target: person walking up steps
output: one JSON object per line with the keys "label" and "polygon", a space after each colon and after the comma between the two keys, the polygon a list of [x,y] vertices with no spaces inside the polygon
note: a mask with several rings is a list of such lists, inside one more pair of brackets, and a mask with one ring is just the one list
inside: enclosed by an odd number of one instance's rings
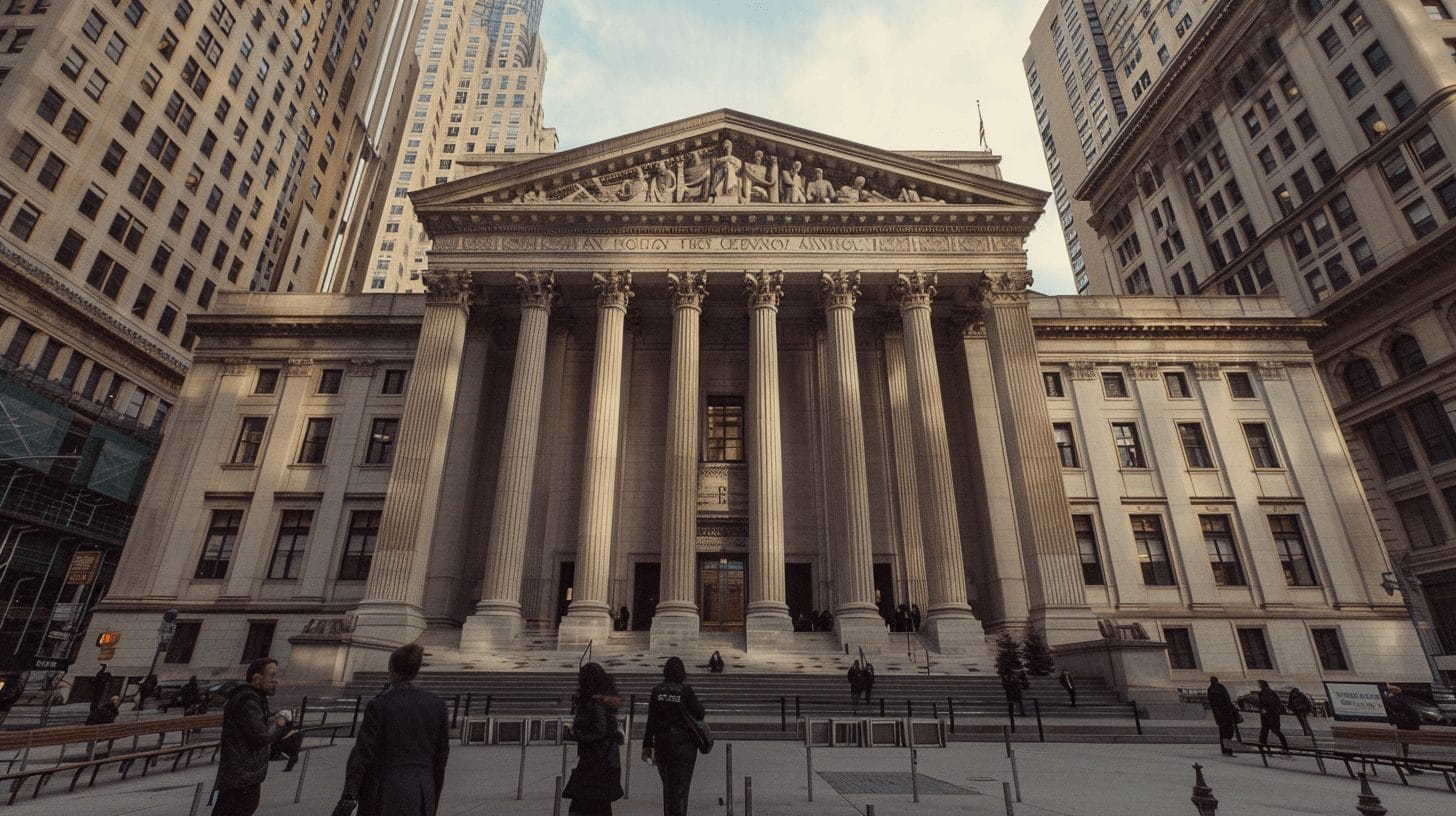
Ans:
{"label": "person walking up steps", "polygon": [[1075,680],[1071,673],[1064,668],[1059,675],[1059,683],[1068,695],[1071,708],[1076,706],[1076,701],[1077,693]]}
{"label": "person walking up steps", "polygon": [[643,739],[642,760],[656,765],[663,787],[663,816],[686,816],[688,812],[688,798],[697,755],[699,750],[685,719],[690,718],[702,720],[706,711],[691,686],[686,685],[685,666],[680,658],[673,656],[666,661],[663,671],[664,680],[653,688],[649,697],[648,719]]}
{"label": "person walking up steps", "polygon": [[620,746],[624,740],[618,726],[617,715],[620,699],[612,679],[599,664],[592,662],[584,665],[579,669],[578,688],[574,697],[575,715],[566,737],[578,743],[578,761],[562,793],[563,798],[572,799],[568,813],[583,816],[611,816],[613,802],[622,798]]}
{"label": "person walking up steps", "polygon": [[1283,710],[1283,706],[1276,692],[1271,688],[1266,680],[1258,680],[1258,701],[1260,716],[1260,727],[1259,742],[1261,746],[1267,746],[1267,737],[1270,732],[1274,733],[1279,739],[1283,747],[1285,755],[1288,756],[1288,741],[1282,732],[1281,717]]}
{"label": "person walking up steps", "polygon": [[217,794],[212,816],[252,816],[258,808],[262,783],[266,778],[272,743],[283,723],[281,717],[276,720],[270,715],[267,698],[275,692],[279,682],[277,660],[270,658],[253,661],[247,669],[247,683],[234,689],[230,694],[224,708],[219,763],[215,786]]}
{"label": "person walking up steps", "polygon": [[1210,709],[1219,730],[1222,755],[1234,757],[1235,753],[1227,743],[1235,738],[1235,728],[1239,718],[1238,711],[1227,688],[1221,684],[1216,676],[1211,676],[1207,695]]}
{"label": "person walking up steps", "polygon": [[1304,735],[1309,738],[1313,736],[1308,720],[1309,715],[1313,712],[1314,708],[1313,704],[1309,697],[1297,687],[1292,687],[1288,696],[1288,706],[1291,713],[1295,716],[1301,727]]}

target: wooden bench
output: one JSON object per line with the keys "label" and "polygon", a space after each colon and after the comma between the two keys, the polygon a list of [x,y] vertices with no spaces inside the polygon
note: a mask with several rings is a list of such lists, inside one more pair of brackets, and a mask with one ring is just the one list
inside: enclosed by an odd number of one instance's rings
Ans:
{"label": "wooden bench", "polygon": [[[1441,773],[1450,791],[1456,792],[1453,776],[1456,772],[1456,753],[1445,757],[1416,756],[1408,755],[1409,748],[1413,746],[1456,750],[1456,730],[1437,729],[1399,730],[1388,726],[1338,724],[1332,727],[1331,735],[1335,745],[1327,754],[1344,762],[1348,774],[1354,779],[1356,775],[1351,765],[1352,761],[1371,766],[1387,765],[1393,768],[1404,784],[1409,784],[1406,776],[1410,769]],[[1365,745],[1389,745],[1389,752],[1381,750],[1371,751]]]}

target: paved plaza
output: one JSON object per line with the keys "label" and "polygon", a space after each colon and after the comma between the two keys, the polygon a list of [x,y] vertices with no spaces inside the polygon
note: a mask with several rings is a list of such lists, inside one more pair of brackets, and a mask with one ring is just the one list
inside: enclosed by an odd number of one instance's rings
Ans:
{"label": "paved plaza", "polygon": [[[1201,762],[1222,813],[1243,816],[1356,814],[1357,783],[1333,765],[1329,776],[1321,776],[1311,759],[1274,759],[1266,770],[1256,756],[1220,757],[1212,744],[1153,745],[1050,743],[1015,745],[1024,802],[1014,805],[1015,813],[1102,816],[1197,813],[1189,799],[1194,776],[1191,764]],[[740,742],[733,745],[734,816],[743,816],[743,776],[753,777],[753,816],[857,814],[873,803],[877,816],[900,814],[1006,814],[1001,783],[1013,779],[1002,743],[962,743],[918,750],[921,802],[912,802],[907,749],[814,748],[814,802],[807,802],[805,748],[789,742]],[[522,802],[515,799],[521,752],[519,746],[465,747],[453,746],[441,815],[489,814],[542,816],[551,812],[555,777],[561,772],[562,748],[551,744],[527,748]],[[187,814],[197,782],[209,788],[216,768],[209,765],[175,773],[163,773],[67,795],[60,779],[37,802],[23,801],[13,813],[100,816]],[[294,804],[302,766],[285,775],[282,763],[272,764],[259,814],[328,814],[340,791],[349,742],[312,751],[299,804]],[[1412,787],[1402,787],[1387,770],[1373,786],[1392,816],[1454,812],[1456,800],[1437,775],[1419,776]],[[700,760],[692,791],[693,814],[725,814],[719,798],[725,796],[727,744],[721,743]],[[633,758],[628,800],[616,804],[616,814],[661,814],[660,785],[653,768]]]}

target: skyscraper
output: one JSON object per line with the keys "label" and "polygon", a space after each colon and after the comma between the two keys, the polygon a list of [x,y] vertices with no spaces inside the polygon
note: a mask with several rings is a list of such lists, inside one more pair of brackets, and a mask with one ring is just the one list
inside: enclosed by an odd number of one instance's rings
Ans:
{"label": "skyscraper", "polygon": [[[5,635],[28,631],[25,654],[49,651],[42,633],[23,625],[61,602],[84,604],[104,587],[192,353],[188,316],[208,310],[223,289],[312,290],[333,266],[347,265],[364,223],[359,203],[391,162],[400,128],[395,100],[418,71],[409,47],[425,0],[268,3],[16,0],[6,6],[0,56],[0,152],[0,412],[0,541],[13,548],[0,577],[0,588],[27,617],[0,619]],[[84,584],[64,581],[66,561],[77,551],[98,553],[98,568]]]}
{"label": "skyscraper", "polygon": [[[1440,670],[1456,674],[1456,357],[1456,283],[1450,249],[1456,242],[1456,184],[1449,155],[1456,150],[1456,67],[1451,60],[1456,34],[1450,2],[1392,3],[1317,0],[1283,3],[1224,0],[1205,4],[1182,48],[1143,90],[1123,125],[1070,193],[1084,205],[1097,242],[1082,249],[1099,254],[1108,274],[1090,280],[1090,292],[1219,295],[1280,294],[1296,314],[1324,321],[1314,340],[1315,358],[1391,556],[1420,577],[1435,625],[1428,639]],[[1050,105],[1053,122],[1074,117],[1069,107]]]}
{"label": "skyscraper", "polygon": [[480,171],[482,162],[488,166],[515,160],[505,155],[555,151],[557,141],[554,129],[545,126],[542,99],[547,57],[538,32],[544,0],[434,0],[428,7],[415,46],[422,68],[408,115],[408,134],[396,161],[380,229],[375,237],[369,267],[348,289],[356,291],[423,291],[421,279],[429,242],[414,215],[408,192]]}

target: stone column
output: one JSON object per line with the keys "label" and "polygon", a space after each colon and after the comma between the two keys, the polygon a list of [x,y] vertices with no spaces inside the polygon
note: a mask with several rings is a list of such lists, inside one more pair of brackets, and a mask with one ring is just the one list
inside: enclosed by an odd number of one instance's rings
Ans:
{"label": "stone column", "polygon": [[585,454],[573,601],[558,631],[558,648],[577,649],[594,640],[604,642],[612,630],[613,612],[607,598],[611,560],[619,453],[620,419],[623,366],[623,332],[628,303],[633,295],[630,271],[614,271],[592,275],[598,295],[597,332]]}
{"label": "stone column", "polygon": [[873,556],[863,422],[853,320],[855,303],[860,293],[858,272],[823,272],[821,280],[825,314],[829,395],[825,424],[838,472],[829,489],[839,492],[843,518],[837,527],[842,539],[830,543],[839,549],[835,557],[836,586],[839,603],[834,613],[841,644],[872,645],[886,641],[887,633],[873,601]]}
{"label": "stone column", "polygon": [[928,582],[928,606],[922,631],[943,652],[986,652],[984,635],[969,606],[944,407],[931,322],[931,302],[936,294],[936,275],[914,272],[897,276],[896,293],[900,300],[911,419],[914,430],[917,470],[916,482],[922,501],[920,516]]}
{"label": "stone column", "polygon": [[510,643],[524,628],[520,596],[537,454],[549,316],[558,295],[552,271],[534,270],[515,274],[521,301],[521,316],[503,438],[493,515],[487,551],[482,600],[462,627],[461,648],[467,651]]}
{"label": "stone column", "polygon": [[762,271],[745,274],[745,293],[750,314],[749,343],[750,370],[747,427],[749,486],[749,601],[746,620],[746,644],[749,651],[782,649],[784,634],[793,631],[786,600],[782,446],[777,343],[777,313],[782,294],[783,271]]}
{"label": "stone column", "polygon": [[669,293],[673,301],[673,327],[664,465],[661,594],[651,626],[650,647],[653,651],[669,651],[696,643],[700,622],[695,592],[698,458],[700,424],[699,405],[699,326],[703,300],[707,295],[706,272],[668,273]]}
{"label": "stone column", "polygon": [[1015,508],[1005,508],[1017,515],[1025,554],[1032,622],[1045,630],[1048,643],[1058,644],[1099,638],[1095,620],[1086,604],[1078,550],[1050,424],[1028,304],[1031,272],[989,274],[988,338],[998,399],[1005,424],[1008,457],[1017,502]]}
{"label": "stone column", "polygon": [[418,638],[425,628],[422,607],[429,547],[432,537],[460,375],[467,323],[475,288],[470,272],[435,272],[426,274],[427,300],[412,372],[401,418],[398,445],[388,485],[379,532],[364,598],[359,602],[355,617],[354,646],[378,649],[379,653],[356,663],[382,667],[385,651]]}
{"label": "stone column", "polygon": [[894,498],[898,516],[898,527],[904,566],[904,577],[893,602],[928,607],[926,592],[926,570],[916,473],[918,461],[910,415],[912,408],[906,373],[905,351],[902,321],[896,316],[884,313],[878,321],[881,332],[893,454]]}

